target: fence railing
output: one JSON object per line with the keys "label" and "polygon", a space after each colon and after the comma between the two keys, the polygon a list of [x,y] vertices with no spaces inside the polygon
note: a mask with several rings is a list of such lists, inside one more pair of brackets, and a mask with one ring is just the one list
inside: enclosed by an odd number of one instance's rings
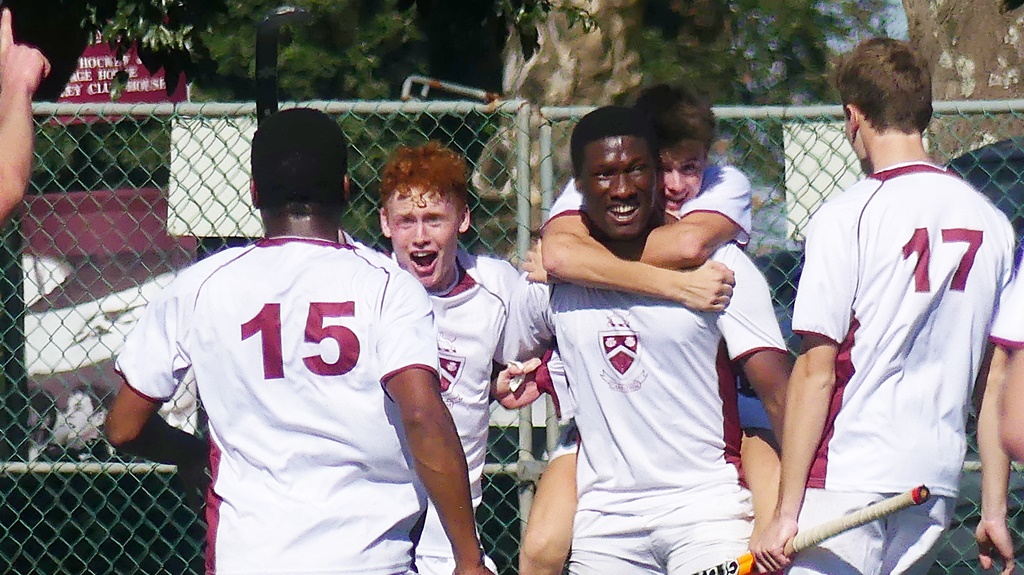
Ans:
{"label": "fence railing", "polygon": [[[214,103],[166,105],[35,105],[39,129],[36,167],[24,214],[5,231],[0,249],[0,361],[3,368],[0,453],[0,524],[0,566],[9,573],[201,573],[204,525],[185,506],[171,466],[120,458],[104,443],[99,427],[119,382],[112,360],[149,298],[170,281],[181,268],[215,250],[263,233],[248,197],[249,145],[255,126],[255,105]],[[356,192],[342,226],[369,244],[386,248],[377,219],[379,172],[389,152],[399,145],[436,140],[465,154],[472,168],[472,229],[462,238],[466,249],[521,260],[559,188],[569,178],[568,137],[572,126],[590,107],[535,107],[521,100],[486,103],[433,102],[307,102],[337,118],[351,141],[350,172]],[[746,173],[754,186],[754,228],[748,251],[770,281],[780,323],[787,335],[800,265],[803,228],[816,205],[860,176],[859,165],[844,137],[840,106],[716,108],[721,138],[712,151],[716,161],[733,164]],[[1024,220],[1024,152],[1017,134],[1024,134],[1024,99],[1007,102],[939,102],[927,139],[937,159],[953,166],[1004,209],[1019,226]],[[478,515],[486,549],[504,573],[514,573],[521,531],[545,452],[558,436],[550,403],[515,413],[493,408],[484,503]],[[974,457],[965,470],[963,497],[934,573],[974,573],[972,527],[978,520],[977,462]],[[161,411],[175,426],[203,430],[197,398],[184,392]],[[1015,472],[1011,505],[1015,533],[1023,534],[1020,494],[1024,484]]]}

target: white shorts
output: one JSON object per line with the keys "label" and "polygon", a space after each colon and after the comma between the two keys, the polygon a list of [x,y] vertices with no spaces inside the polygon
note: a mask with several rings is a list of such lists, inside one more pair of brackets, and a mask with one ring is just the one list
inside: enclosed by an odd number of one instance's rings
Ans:
{"label": "white shorts", "polygon": [[[416,573],[423,575],[451,575],[455,570],[456,564],[453,557],[438,557],[417,555],[415,560],[416,564]],[[484,558],[484,563],[492,572],[497,573],[497,568],[494,562],[485,553]]]}
{"label": "white shorts", "polygon": [[746,552],[752,528],[753,513],[748,491],[728,487],[729,495],[716,502],[719,512],[715,518],[703,518],[694,522],[693,514],[686,506],[644,515],[622,515],[582,510],[577,512],[573,529],[573,539],[569,570],[572,575],[620,574],[689,575],[735,558]]}
{"label": "white shorts", "polygon": [[[950,522],[956,499],[933,495],[926,503],[903,510],[884,518],[844,533],[797,554],[788,573],[792,575],[824,574],[835,575],[901,575],[921,575],[926,574],[938,554],[937,543]],[[864,507],[894,494],[838,492],[820,489],[808,489],[799,519],[799,525],[810,527]]]}

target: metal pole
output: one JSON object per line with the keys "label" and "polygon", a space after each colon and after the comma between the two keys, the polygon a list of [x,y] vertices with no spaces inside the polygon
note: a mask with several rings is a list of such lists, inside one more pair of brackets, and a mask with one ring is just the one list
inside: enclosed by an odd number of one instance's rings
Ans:
{"label": "metal pole", "polygon": [[[530,217],[531,213],[530,188],[530,137],[531,107],[524,103],[517,111],[514,123],[516,132],[517,154],[516,178],[514,184],[517,202],[517,232],[516,251],[519,261],[524,261],[530,246]],[[521,472],[534,461],[532,452],[533,438],[532,406],[528,406],[519,411],[519,438],[518,463]],[[523,475],[520,471],[518,475],[520,522],[520,537],[525,532],[526,520],[529,514],[534,492],[534,484],[530,482],[523,482]]]}
{"label": "metal pole", "polygon": [[545,121],[541,125],[539,129],[540,163],[541,207],[541,220],[546,222],[554,197],[554,164],[552,136],[552,127],[550,123]]}
{"label": "metal pole", "polygon": [[[551,123],[547,121],[542,121],[539,130],[540,165],[541,205],[541,222],[546,221],[554,198],[554,168],[553,129]],[[545,441],[546,449],[549,454],[555,449],[559,436],[559,426],[552,399],[549,395],[545,400],[546,414],[545,426],[546,434]]]}
{"label": "metal pole", "polygon": [[517,248],[516,252],[520,261],[524,260],[529,249],[531,240],[530,219],[531,212],[530,163],[531,107],[525,103],[517,112],[515,122],[517,149],[517,161],[516,178],[514,184],[517,201]]}
{"label": "metal pole", "polygon": [[[200,103],[125,104],[119,103],[65,104],[43,103],[33,104],[33,113],[38,116],[129,116],[144,117],[177,115],[182,116],[225,117],[256,116],[256,103]],[[477,113],[512,113],[520,111],[529,104],[522,100],[499,100],[489,103],[480,103],[469,101],[330,101],[315,100],[302,102],[286,101],[280,103],[280,109],[298,107],[313,108],[332,114],[395,114],[450,113],[454,114]]]}

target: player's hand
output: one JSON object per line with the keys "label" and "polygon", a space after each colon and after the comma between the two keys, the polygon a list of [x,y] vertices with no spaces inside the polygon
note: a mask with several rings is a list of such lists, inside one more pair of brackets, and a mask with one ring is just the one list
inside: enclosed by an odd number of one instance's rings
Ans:
{"label": "player's hand", "polygon": [[732,270],[719,262],[709,260],[700,267],[679,272],[673,274],[678,280],[675,285],[670,287],[673,294],[672,299],[695,311],[716,312],[723,311],[728,305],[731,299],[735,282],[735,276]]}
{"label": "player's hand", "polygon": [[492,387],[492,395],[505,409],[517,409],[527,406],[540,397],[541,393],[534,378],[535,373],[542,363],[541,358],[533,358],[523,363],[515,362],[509,365],[499,373]]}
{"label": "player's hand", "polygon": [[537,239],[531,246],[526,255],[526,258],[522,265],[522,271],[527,272],[527,279],[532,282],[541,283],[547,283],[548,277],[543,265],[543,261],[541,249],[541,240]]}
{"label": "player's hand", "polygon": [[5,8],[0,13],[0,93],[11,91],[20,91],[31,97],[41,82],[50,72],[50,63],[40,51],[30,46],[16,43],[13,34],[13,18],[9,9]]}
{"label": "player's hand", "polygon": [[791,564],[791,558],[787,555],[786,550],[791,544],[797,532],[797,524],[795,520],[788,519],[775,515],[764,531],[760,536],[750,539],[750,550],[754,555],[757,568],[759,573],[768,573],[781,570]]}
{"label": "player's hand", "polygon": [[1003,564],[1001,575],[1010,575],[1013,571],[1015,566],[1014,555],[1014,546],[1005,519],[996,520],[983,518],[979,523],[975,533],[975,537],[979,547],[979,560],[982,568],[986,570],[992,569],[996,563],[995,556],[999,557]]}

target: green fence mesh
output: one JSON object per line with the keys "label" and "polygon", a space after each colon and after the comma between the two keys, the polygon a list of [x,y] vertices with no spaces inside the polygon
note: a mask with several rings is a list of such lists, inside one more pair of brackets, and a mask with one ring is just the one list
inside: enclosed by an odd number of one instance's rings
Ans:
{"label": "green fence mesh", "polygon": [[[3,366],[0,453],[0,569],[9,573],[201,573],[205,526],[185,505],[172,467],[121,458],[104,443],[99,427],[119,382],[112,361],[147,300],[184,266],[221,247],[260,235],[261,226],[248,201],[248,145],[255,127],[254,106],[241,104],[38,106],[37,164],[24,213],[4,231],[0,260],[0,360]],[[434,139],[466,154],[473,171],[472,230],[463,238],[466,249],[519,260],[568,171],[568,132],[586,108],[538,108],[519,101],[486,105],[467,102],[320,102],[310,104],[336,116],[352,142],[350,169],[356,193],[343,227],[368,244],[387,249],[379,228],[376,202],[380,168],[393,147]],[[748,250],[771,283],[780,322],[787,334],[800,266],[802,229],[819,201],[860,177],[859,167],[844,137],[839,106],[805,108],[721,108],[716,160],[739,166],[754,185],[754,229]],[[928,137],[932,151],[995,200],[1019,226],[1024,216],[1024,138],[1024,102],[940,103]],[[520,415],[494,407],[483,504],[478,512],[485,548],[504,573],[515,573],[520,535],[544,447],[551,444],[554,422],[543,404]],[[978,572],[973,541],[980,499],[976,464],[969,462],[955,521],[933,572],[957,574]],[[161,411],[174,425],[203,434],[202,415],[192,391],[185,389]],[[1021,535],[1021,478],[1015,472],[1010,506],[1016,535]]]}

